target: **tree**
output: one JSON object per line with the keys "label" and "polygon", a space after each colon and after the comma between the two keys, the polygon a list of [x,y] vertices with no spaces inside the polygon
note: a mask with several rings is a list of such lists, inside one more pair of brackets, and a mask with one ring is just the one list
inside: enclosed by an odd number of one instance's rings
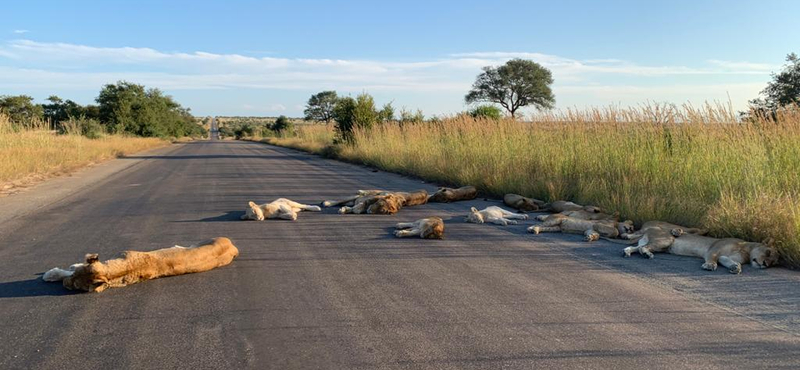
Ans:
{"label": "tree", "polygon": [[341,139],[348,141],[352,140],[352,133],[355,128],[371,128],[374,123],[379,119],[380,113],[376,111],[373,97],[363,92],[354,99],[351,97],[340,98],[335,107],[333,113],[333,118],[336,122],[336,129]]}
{"label": "tree", "polygon": [[505,108],[514,119],[517,110],[522,107],[530,105],[538,109],[548,109],[554,106],[555,100],[550,86],[553,82],[552,74],[548,69],[530,60],[512,59],[502,66],[498,67],[483,67],[483,73],[478,75],[472,88],[465,97],[466,103],[485,102],[496,103]]}
{"label": "tree", "polygon": [[789,53],[786,58],[787,63],[781,72],[776,74],[772,74],[772,80],[760,94],[765,97],[756,99],[750,101],[751,105],[756,109],[772,111],[773,112],[777,109],[792,104],[796,104],[800,103],[800,57],[794,53]]}
{"label": "tree", "polygon": [[[65,101],[55,95],[51,95],[47,100],[51,103],[42,105],[45,119],[49,120],[52,123],[57,126],[63,121],[65,121],[71,118],[79,118],[87,116],[87,109],[79,104],[69,99]],[[87,117],[96,119],[98,117]]]}
{"label": "tree", "polygon": [[400,113],[400,123],[419,123],[423,122],[425,118],[422,110],[418,109],[414,112],[410,111],[403,107]]}
{"label": "tree", "polygon": [[394,120],[395,111],[394,108],[391,103],[386,103],[383,107],[378,113],[378,120],[382,122],[389,122]]}
{"label": "tree", "polygon": [[41,105],[35,104],[33,102],[33,98],[27,95],[11,96],[4,96],[0,96],[0,111],[4,112],[9,117],[12,122],[19,124],[28,124],[34,121],[43,119],[43,109]]}
{"label": "tree", "polygon": [[304,112],[306,120],[311,120],[329,122],[333,117],[334,108],[338,100],[337,93],[334,91],[324,91],[319,93],[318,93],[311,96],[308,101]]}

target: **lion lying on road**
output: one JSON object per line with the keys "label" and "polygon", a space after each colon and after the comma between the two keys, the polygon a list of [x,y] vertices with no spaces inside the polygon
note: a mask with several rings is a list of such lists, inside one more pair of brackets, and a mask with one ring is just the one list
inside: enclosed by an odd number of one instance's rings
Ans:
{"label": "lion lying on road", "polygon": [[587,212],[594,213],[603,213],[603,210],[598,207],[592,206],[585,206],[574,203],[570,201],[559,200],[545,205],[540,211],[547,211],[555,213],[560,213],[570,211],[576,211],[583,210]]}
{"label": "lion lying on road", "polygon": [[306,211],[321,211],[321,207],[303,204],[284,198],[280,198],[266,204],[258,205],[252,201],[248,203],[248,208],[245,214],[241,216],[241,220],[255,220],[262,221],[266,219],[276,219],[297,220],[297,212]]}
{"label": "lion lying on road", "polygon": [[408,223],[399,223],[395,226],[397,230],[393,233],[397,237],[406,237],[419,236],[424,239],[442,239],[444,236],[444,224],[442,219],[438,217],[430,217],[432,218],[427,218]]}
{"label": "lion lying on road", "polygon": [[429,197],[428,202],[441,202],[446,203],[458,201],[469,200],[475,199],[477,196],[477,189],[473,186],[465,186],[456,189],[444,187],[440,187],[437,191]]}
{"label": "lion lying on road", "polygon": [[530,226],[527,230],[531,233],[538,234],[542,232],[557,232],[583,234],[587,241],[597,241],[600,237],[615,238],[622,234],[633,232],[634,228],[633,222],[629,220],[621,222],[612,219],[596,220],[588,220],[570,217],[563,214],[553,214],[545,217],[541,225]]}
{"label": "lion lying on road", "polygon": [[[607,214],[602,212],[592,212],[581,209],[580,210],[566,211],[558,213],[560,215],[567,216],[573,218],[585,220],[608,220],[619,221],[619,214],[620,213],[616,212],[612,215]],[[545,220],[552,215],[539,215],[535,218],[541,222]]]}
{"label": "lion lying on road", "polygon": [[508,206],[523,212],[532,212],[541,210],[545,207],[546,203],[540,200],[529,198],[516,194],[506,194],[503,199],[504,203]]}
{"label": "lion lying on road", "polygon": [[482,223],[489,222],[500,225],[506,226],[510,224],[514,225],[518,223],[515,219],[525,220],[529,217],[524,214],[519,214],[511,212],[496,206],[490,206],[480,211],[478,211],[475,207],[471,207],[470,214],[466,216],[465,220],[466,222],[482,224]]}
{"label": "lion lying on road", "polygon": [[[753,268],[765,268],[775,265],[779,262],[779,256],[770,239],[762,243],[747,242],[736,238],[718,239],[699,235],[706,230],[689,228],[685,229],[693,233],[687,233],[680,226],[661,222],[656,221],[646,223],[641,230],[634,235],[639,234],[638,239],[626,244],[636,243],[637,246],[625,247],[624,256],[629,257],[634,251],[653,259],[653,253],[664,252],[677,255],[704,258],[702,268],[711,271],[716,270],[718,264],[721,264],[735,274],[741,273],[742,264],[749,261]],[[616,243],[621,242],[610,240]]]}
{"label": "lion lying on road", "polygon": [[380,190],[359,190],[357,195],[339,201],[329,200],[322,203],[323,207],[342,206],[338,213],[345,214],[395,214],[403,207],[408,207],[427,203],[428,197],[427,191],[421,190],[414,192],[392,192]]}
{"label": "lion lying on road", "polygon": [[187,248],[178,246],[148,252],[132,251],[126,251],[123,258],[114,259],[99,263],[98,254],[87,254],[85,263],[72,265],[68,271],[57,268],[47,271],[42,278],[46,281],[62,281],[65,288],[72,290],[83,290],[89,292],[100,292],[108,288],[122,287],[143,281],[162,277],[186,274],[206,271],[229,264],[238,254],[238,250],[227,237],[218,237]]}

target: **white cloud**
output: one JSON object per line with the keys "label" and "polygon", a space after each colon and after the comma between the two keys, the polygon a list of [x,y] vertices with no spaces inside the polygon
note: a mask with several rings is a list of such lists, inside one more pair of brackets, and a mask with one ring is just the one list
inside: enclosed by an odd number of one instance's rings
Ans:
{"label": "white cloud", "polygon": [[[317,91],[331,89],[346,93],[357,93],[363,91],[412,96],[409,100],[441,101],[443,96],[459,96],[450,102],[457,105],[483,66],[499,65],[512,58],[532,59],[552,70],[556,81],[554,87],[559,103],[573,104],[577,96],[593,104],[599,99],[610,102],[620,100],[664,100],[683,101],[690,98],[724,99],[728,93],[737,105],[756,95],[764,84],[743,84],[742,76],[762,76],[765,82],[775,66],[739,61],[708,60],[700,67],[673,65],[649,66],[618,59],[591,59],[581,60],[546,54],[526,52],[479,52],[452,54],[445,57],[411,61],[362,60],[256,57],[237,54],[220,54],[201,51],[189,52],[170,52],[140,47],[101,47],[64,43],[47,43],[22,39],[0,44],[0,88],[11,90],[40,89],[95,90],[104,84],[120,80],[127,80],[168,90],[252,89],[271,90]],[[244,110],[303,111],[300,102],[285,104],[239,106]],[[671,83],[657,77],[692,77],[697,85]],[[607,80],[618,80],[616,76],[626,76],[625,85],[609,85]],[[446,106],[441,111],[455,111],[461,107]],[[705,76],[714,78],[714,83],[704,82]]]}
{"label": "white cloud", "polygon": [[15,29],[17,30],[13,30],[12,33],[17,34],[24,34],[30,32],[29,30],[21,29]]}

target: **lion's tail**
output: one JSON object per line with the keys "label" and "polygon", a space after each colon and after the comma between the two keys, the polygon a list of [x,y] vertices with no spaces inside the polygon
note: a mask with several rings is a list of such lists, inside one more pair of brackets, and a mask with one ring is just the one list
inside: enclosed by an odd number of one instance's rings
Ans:
{"label": "lion's tail", "polygon": [[614,244],[631,245],[637,244],[638,242],[641,237],[637,237],[637,238],[631,240],[627,240],[623,241],[623,240],[609,238],[605,237],[601,237],[601,239],[614,243]]}

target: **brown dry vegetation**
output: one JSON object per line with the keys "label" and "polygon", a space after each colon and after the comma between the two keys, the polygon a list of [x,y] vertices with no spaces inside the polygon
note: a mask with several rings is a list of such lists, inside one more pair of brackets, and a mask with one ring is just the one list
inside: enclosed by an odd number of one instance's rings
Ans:
{"label": "brown dry vegetation", "polygon": [[71,172],[79,168],[108,159],[160,146],[169,145],[168,141],[155,138],[144,138],[115,135],[105,135],[97,139],[89,139],[78,134],[57,135],[45,122],[34,122],[23,128],[10,122],[7,116],[0,114],[0,194],[12,192],[16,189],[26,186],[51,176]]}

